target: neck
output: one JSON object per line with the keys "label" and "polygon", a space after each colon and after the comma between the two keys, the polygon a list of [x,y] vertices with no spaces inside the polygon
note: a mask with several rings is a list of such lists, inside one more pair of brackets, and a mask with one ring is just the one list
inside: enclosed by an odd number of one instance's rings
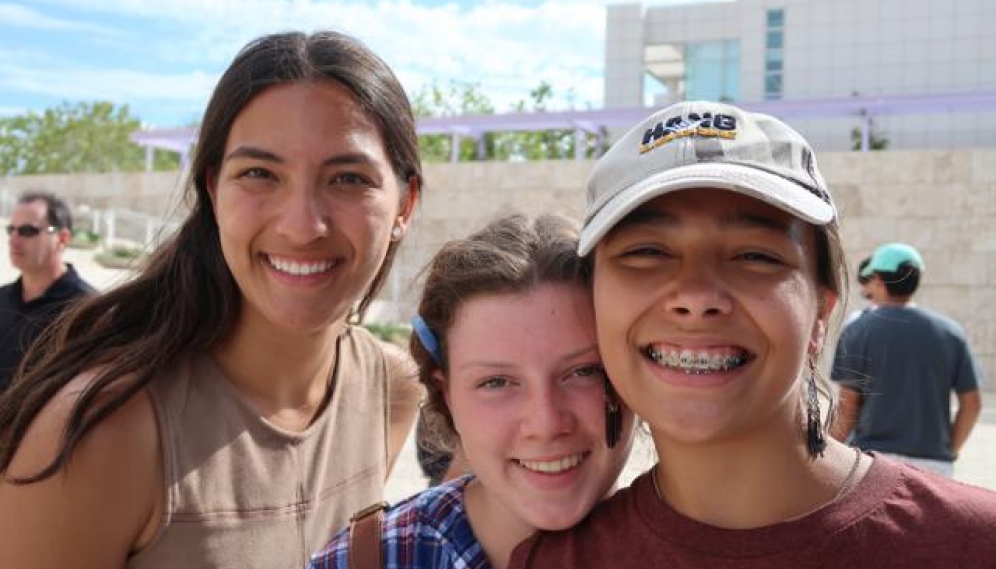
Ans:
{"label": "neck", "polygon": [[536,528],[530,525],[504,507],[495,496],[490,495],[478,479],[473,479],[464,489],[465,508],[475,536],[485,552],[494,569],[506,569],[512,551],[517,545],[535,532]]}
{"label": "neck", "polygon": [[230,337],[213,350],[212,354],[227,378],[257,409],[262,416],[281,427],[297,431],[305,429],[319,412],[330,388],[330,379],[335,360],[336,338],[345,325],[338,323],[318,333],[299,335],[292,335],[241,315],[239,321]]}
{"label": "neck", "polygon": [[880,306],[903,306],[912,305],[912,297],[887,297],[877,304]]}
{"label": "neck", "polygon": [[48,288],[68,270],[65,264],[60,262],[44,268],[38,271],[26,272],[22,272],[21,276],[22,286],[22,301],[29,302],[43,295]]}
{"label": "neck", "polygon": [[655,445],[661,460],[656,472],[662,497],[674,509],[687,517],[712,526],[729,529],[747,529],[767,526],[801,517],[833,501],[846,481],[854,463],[854,452],[839,442],[829,441],[824,456],[814,460],[809,458],[801,432],[792,431],[780,437],[767,433],[753,439],[743,438],[708,445],[683,443],[667,439],[654,432]]}

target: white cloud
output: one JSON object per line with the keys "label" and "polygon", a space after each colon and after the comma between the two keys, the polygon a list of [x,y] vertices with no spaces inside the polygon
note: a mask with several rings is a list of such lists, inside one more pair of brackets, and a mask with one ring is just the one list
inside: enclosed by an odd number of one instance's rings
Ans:
{"label": "white cloud", "polygon": [[59,31],[74,31],[112,35],[116,33],[114,29],[47,16],[36,11],[17,4],[0,3],[0,21],[5,26],[40,30]]}
{"label": "white cloud", "polygon": [[[71,101],[82,100],[106,100],[121,104],[130,104],[133,108],[140,102],[155,101],[169,105],[186,115],[193,117],[198,115],[218,78],[201,72],[193,72],[169,74],[140,72],[131,70],[93,67],[84,67],[66,62],[58,62],[37,54],[22,52],[0,53],[0,90],[7,92],[16,91]],[[23,113],[26,109],[13,109],[13,114]]]}
{"label": "white cloud", "polygon": [[515,101],[528,97],[528,90],[545,80],[551,84],[563,107],[565,94],[573,89],[577,103],[601,103],[601,88],[591,89],[591,79],[601,77],[603,64],[604,8],[598,3],[564,0],[543,2],[533,5],[496,1],[462,7],[455,3],[436,7],[419,6],[408,0],[381,1],[377,3],[301,0],[290,2],[283,0],[174,0],[155,2],[132,0],[47,0],[47,4],[71,6],[77,9],[174,23],[172,29],[188,29],[187,34],[148,38],[145,52],[166,61],[223,68],[244,43],[261,34],[292,29],[311,30],[327,28],[337,29],[359,37],[392,66],[412,93],[433,80],[445,83],[453,80],[479,83],[481,91],[493,99],[500,111]]}
{"label": "white cloud", "polygon": [[440,6],[421,6],[409,0],[382,0],[368,3],[357,0],[90,0],[32,0],[33,10],[3,3],[0,8],[21,15],[14,25],[73,24],[44,14],[61,14],[64,8],[106,26],[119,21],[120,30],[104,29],[103,41],[85,37],[83,43],[124,54],[136,53],[134,64],[118,60],[110,67],[102,67],[99,57],[57,51],[24,59],[0,52],[0,89],[56,96],[66,100],[102,99],[165,110],[179,104],[184,116],[197,117],[218,76],[245,43],[262,34],[288,30],[336,29],[358,37],[389,63],[411,95],[434,81],[444,86],[453,81],[474,83],[492,101],[497,111],[505,111],[544,81],[551,85],[555,98],[547,104],[552,109],[601,107],[603,84],[605,3],[582,0],[455,2]]}
{"label": "white cloud", "polygon": [[25,114],[29,110],[22,107],[4,106],[0,106],[0,117],[15,116]]}

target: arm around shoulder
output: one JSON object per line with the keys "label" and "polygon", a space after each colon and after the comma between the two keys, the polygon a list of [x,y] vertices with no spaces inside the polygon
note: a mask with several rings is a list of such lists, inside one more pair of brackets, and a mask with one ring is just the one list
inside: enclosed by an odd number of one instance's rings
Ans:
{"label": "arm around shoulder", "polygon": [[418,369],[411,357],[395,344],[384,343],[384,353],[387,364],[389,392],[388,424],[388,471],[390,472],[414,424],[417,414],[418,407],[424,396],[424,390],[418,380]]}
{"label": "arm around shoulder", "polygon": [[77,378],[52,399],[35,418],[20,444],[0,485],[0,567],[40,568],[71,567],[82,569],[124,567],[128,554],[150,536],[157,523],[162,497],[162,463],[153,408],[149,396],[143,390],[88,432],[73,451],[67,466],[56,471],[52,476],[36,482],[19,484],[10,480],[37,474],[53,460],[61,444],[66,423],[87,379]]}

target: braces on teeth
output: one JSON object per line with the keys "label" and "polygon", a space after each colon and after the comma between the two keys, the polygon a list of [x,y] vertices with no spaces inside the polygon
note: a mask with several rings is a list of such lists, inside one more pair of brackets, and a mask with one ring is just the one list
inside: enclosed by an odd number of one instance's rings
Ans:
{"label": "braces on teeth", "polygon": [[664,366],[681,369],[687,374],[703,374],[716,371],[728,371],[745,363],[747,359],[746,355],[724,356],[711,356],[706,353],[693,354],[690,350],[684,350],[679,354],[674,352],[662,353],[648,347],[648,356],[657,363]]}

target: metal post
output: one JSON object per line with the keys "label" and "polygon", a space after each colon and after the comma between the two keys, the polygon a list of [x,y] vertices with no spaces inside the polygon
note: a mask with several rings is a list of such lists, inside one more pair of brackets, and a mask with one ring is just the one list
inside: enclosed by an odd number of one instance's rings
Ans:
{"label": "metal post", "polygon": [[460,135],[454,131],[451,135],[451,154],[450,161],[454,163],[459,162],[460,147],[459,149],[460,139]]}
{"label": "metal post", "polygon": [[585,148],[584,146],[586,141],[583,130],[579,127],[575,127],[574,132],[574,159],[577,161],[583,160],[585,153]]}
{"label": "metal post", "polygon": [[148,247],[152,247],[155,234],[155,222],[154,218],[150,216],[146,216],[145,246]]}
{"label": "metal post", "polygon": [[115,213],[113,209],[104,211],[104,218],[106,230],[105,246],[109,248],[113,246],[115,239]]}
{"label": "metal post", "polygon": [[483,134],[479,134],[476,138],[476,148],[477,156],[478,160],[483,161],[487,158],[487,153],[486,142]]}
{"label": "metal post", "polygon": [[151,146],[145,146],[145,171],[150,173],[153,169],[154,163],[154,148]]}

